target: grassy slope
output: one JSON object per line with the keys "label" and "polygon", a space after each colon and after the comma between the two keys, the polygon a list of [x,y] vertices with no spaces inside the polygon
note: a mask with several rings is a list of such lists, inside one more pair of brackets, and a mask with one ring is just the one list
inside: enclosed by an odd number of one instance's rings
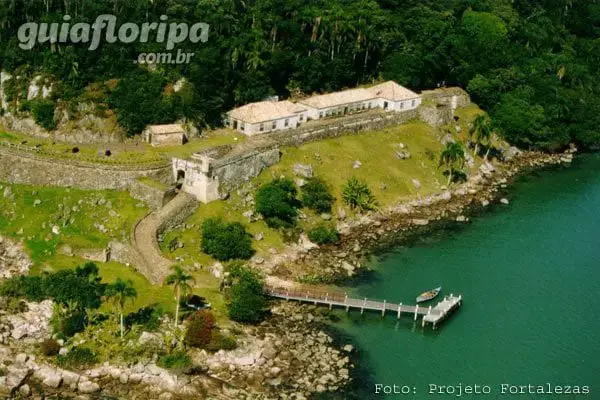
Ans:
{"label": "grassy slope", "polygon": [[[1,194],[7,185],[3,183],[0,192],[0,233],[16,241],[22,241],[34,264],[32,273],[36,274],[44,270],[57,270],[65,268],[73,268],[86,262],[82,257],[63,255],[58,249],[67,245],[77,254],[81,251],[104,248],[113,237],[122,240],[124,234],[126,239],[134,223],[146,213],[146,207],[138,207],[138,202],[123,192],[109,191],[88,191],[59,188],[46,188],[21,185],[10,185],[14,198],[6,198]],[[98,263],[102,277],[105,282],[113,282],[118,277],[132,280],[138,292],[138,297],[134,304],[129,304],[127,308],[132,309],[156,302],[164,302],[170,307],[174,306],[170,289],[152,285],[141,275],[132,269],[116,263]],[[101,224],[110,231],[104,234],[93,225],[97,223]],[[53,225],[59,226],[61,231],[59,235],[52,234]],[[35,199],[43,201],[40,205],[34,206]],[[102,205],[97,204],[100,199],[106,202]],[[69,213],[63,213],[63,209],[70,209]],[[71,221],[64,227],[66,220]]]}
{"label": "grassy slope", "polygon": [[[344,183],[349,177],[354,176],[367,182],[382,207],[412,198],[418,194],[412,182],[413,178],[419,179],[422,185],[421,192],[423,196],[439,191],[445,180],[441,170],[437,168],[437,157],[442,147],[439,141],[449,127],[435,129],[424,123],[417,121],[379,131],[314,142],[298,147],[282,148],[282,159],[280,163],[269,168],[253,181],[256,186],[280,176],[294,178],[292,170],[295,163],[312,164],[315,175],[325,180],[330,186],[337,200],[334,205],[334,211],[344,206],[341,200],[341,189]],[[242,213],[252,207],[245,206],[239,193],[235,191],[227,201],[214,201],[207,205],[201,205],[198,210],[187,222],[192,228],[168,232],[161,246],[167,258],[183,257],[187,265],[192,265],[196,261],[208,266],[215,261],[200,251],[200,227],[204,219],[214,216],[244,223],[253,235],[259,232],[264,233],[264,240],[253,242],[258,255],[268,254],[270,248],[281,249],[285,245],[279,232],[270,229],[261,221],[249,223]],[[469,122],[481,111],[474,105],[457,111],[461,132],[456,136],[462,141],[466,140]],[[299,222],[301,227],[306,228],[321,221],[319,217],[304,209],[308,219]],[[412,156],[410,160],[397,160],[396,155],[399,143],[403,143]],[[172,252],[168,248],[168,244],[175,238],[179,238],[185,246]],[[354,169],[353,164],[358,159],[363,165],[358,169]],[[472,171],[481,163],[479,159]],[[435,159],[431,159],[431,154],[435,154]]]}

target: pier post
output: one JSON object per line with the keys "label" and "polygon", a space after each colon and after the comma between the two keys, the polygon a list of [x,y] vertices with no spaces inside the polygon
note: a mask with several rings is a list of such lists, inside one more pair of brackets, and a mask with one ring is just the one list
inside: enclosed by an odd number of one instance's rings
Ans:
{"label": "pier post", "polygon": [[401,313],[401,311],[402,303],[399,303],[397,313],[397,318],[400,319]]}
{"label": "pier post", "polygon": [[361,308],[361,316],[364,312],[364,309],[366,305],[367,300],[366,296],[364,299],[363,306]]}
{"label": "pier post", "polygon": [[417,304],[415,307],[414,317],[414,321],[418,320],[417,319],[418,314],[418,310],[419,306]]}
{"label": "pier post", "polygon": [[346,306],[346,311],[348,314],[350,307],[347,303],[348,299],[347,293],[345,293],[344,303]]}
{"label": "pier post", "polygon": [[426,327],[425,326],[426,320],[425,322],[425,317],[423,317],[422,320],[422,328]]}
{"label": "pier post", "polygon": [[430,305],[428,309],[427,315],[429,315],[431,312],[432,306]]}
{"label": "pier post", "polygon": [[386,316],[385,315],[386,307],[386,300],[384,300],[382,310],[382,317]]}

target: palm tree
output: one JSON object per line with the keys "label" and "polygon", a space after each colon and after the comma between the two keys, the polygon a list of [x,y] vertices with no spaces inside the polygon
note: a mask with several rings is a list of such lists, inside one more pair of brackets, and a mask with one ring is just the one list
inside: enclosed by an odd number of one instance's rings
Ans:
{"label": "palm tree", "polygon": [[173,268],[174,269],[173,273],[166,277],[165,282],[169,285],[174,285],[174,293],[176,301],[176,305],[175,326],[177,326],[179,321],[179,314],[181,295],[187,295],[192,289],[188,282],[189,281],[195,282],[195,279],[190,275],[186,274],[182,267],[178,265]]}
{"label": "palm tree", "polygon": [[465,157],[464,150],[461,144],[457,142],[448,142],[445,147],[440,154],[439,167],[444,166],[448,172],[448,186],[451,184],[453,176],[453,172],[456,166],[461,170],[464,168],[465,161]]}
{"label": "palm tree", "polygon": [[[492,134],[491,122],[489,118],[486,114],[479,114],[474,120],[473,124],[469,130],[469,134],[475,143],[475,155],[477,155],[481,144],[489,144],[490,139]],[[489,154],[489,147],[488,152]]]}
{"label": "palm tree", "polygon": [[117,309],[119,314],[120,328],[120,336],[123,337],[124,330],[123,319],[124,306],[127,300],[133,301],[137,296],[137,292],[135,289],[131,280],[124,281],[120,278],[117,278],[116,282],[108,286],[106,291],[106,295]]}

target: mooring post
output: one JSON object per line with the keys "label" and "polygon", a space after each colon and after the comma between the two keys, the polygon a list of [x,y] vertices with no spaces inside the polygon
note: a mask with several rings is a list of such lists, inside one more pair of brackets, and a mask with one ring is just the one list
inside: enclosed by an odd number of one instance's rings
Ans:
{"label": "mooring post", "polygon": [[402,303],[399,303],[397,313],[397,318],[400,319],[401,313],[401,311]]}
{"label": "mooring post", "polygon": [[361,316],[364,312],[364,309],[366,305],[367,300],[366,296],[364,299],[363,306],[361,308]]}
{"label": "mooring post", "polygon": [[418,320],[417,319],[418,313],[418,308],[419,308],[417,304],[415,307],[414,317],[414,321]]}
{"label": "mooring post", "polygon": [[426,327],[425,326],[425,321],[426,323],[425,318],[424,316],[422,319],[422,328]]}
{"label": "mooring post", "polygon": [[345,295],[344,303],[346,306],[346,311],[348,314],[349,310],[350,307],[347,302],[348,301],[348,297],[346,292]]}
{"label": "mooring post", "polygon": [[386,300],[384,300],[382,310],[382,317],[386,316],[385,315],[386,307]]}
{"label": "mooring post", "polygon": [[431,312],[432,306],[430,305],[428,309],[427,315],[429,315]]}

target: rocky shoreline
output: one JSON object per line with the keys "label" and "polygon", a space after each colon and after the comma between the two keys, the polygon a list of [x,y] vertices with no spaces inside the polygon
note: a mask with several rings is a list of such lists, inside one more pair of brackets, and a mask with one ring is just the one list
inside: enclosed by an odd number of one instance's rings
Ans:
{"label": "rocky shoreline", "polygon": [[336,225],[342,239],[337,246],[321,246],[308,242],[305,237],[298,245],[291,246],[285,251],[255,267],[263,270],[268,275],[267,282],[274,286],[300,286],[305,283],[312,284],[327,284],[343,282],[364,272],[364,258],[374,251],[384,250],[397,245],[404,239],[433,229],[441,224],[450,222],[469,223],[468,215],[473,209],[486,208],[496,201],[508,206],[508,200],[501,197],[501,191],[508,186],[516,176],[535,170],[562,164],[569,165],[578,149],[572,145],[566,152],[558,154],[514,151],[511,157],[502,163],[495,164],[487,163],[482,165],[477,174],[470,176],[467,182],[430,196],[394,206],[364,215],[358,219],[350,221],[342,221]]}

